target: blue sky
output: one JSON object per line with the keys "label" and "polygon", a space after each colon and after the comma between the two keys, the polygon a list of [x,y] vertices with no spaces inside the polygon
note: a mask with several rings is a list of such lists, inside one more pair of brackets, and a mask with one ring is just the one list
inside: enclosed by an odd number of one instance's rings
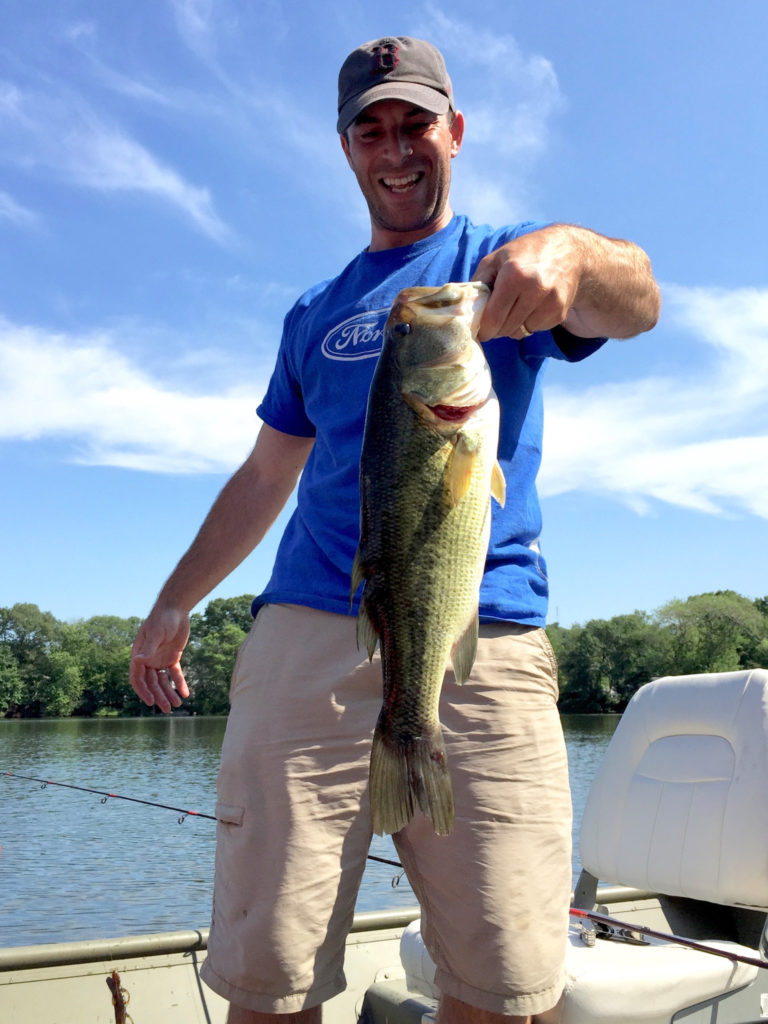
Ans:
{"label": "blue sky", "polygon": [[[639,242],[649,251],[665,297],[661,323],[649,336],[610,345],[580,366],[552,366],[548,373],[545,456],[540,479],[545,521],[542,543],[552,582],[551,618],[567,624],[658,606],[706,590],[731,588],[751,597],[768,595],[768,203],[766,8],[764,0],[689,5],[645,0],[525,3],[487,0],[479,18],[466,3],[246,0],[5,0],[0,68],[0,606],[28,600],[66,620],[98,614],[143,615],[228,476],[250,450],[259,424],[254,411],[265,389],[287,307],[307,286],[336,272],[368,242],[368,217],[335,135],[336,78],[341,61],[358,43],[385,34],[421,35],[442,48],[468,125],[464,147],[454,165],[453,209],[494,225],[533,217],[567,221]],[[268,577],[280,522],[261,548],[214,593],[221,596],[258,592]]]}

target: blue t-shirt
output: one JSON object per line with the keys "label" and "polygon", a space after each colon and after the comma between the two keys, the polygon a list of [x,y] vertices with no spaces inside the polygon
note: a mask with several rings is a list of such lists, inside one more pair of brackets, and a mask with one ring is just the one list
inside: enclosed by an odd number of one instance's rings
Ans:
{"label": "blue t-shirt", "polygon": [[[339,613],[357,613],[356,603],[350,610],[350,575],[359,535],[359,465],[368,392],[382,341],[383,326],[394,298],[402,288],[469,280],[481,258],[519,235],[543,226],[532,222],[496,230],[471,224],[466,217],[456,215],[444,229],[409,246],[359,254],[336,278],[317,285],[302,296],[287,315],[276,365],[265,396],[257,411],[263,421],[281,432],[316,439],[298,485],[297,508],[284,531],[267,588],[254,602],[254,613],[263,603],[293,603]],[[502,410],[498,458],[508,483],[505,508],[493,501],[491,538],[480,598],[481,619],[545,625],[548,595],[546,567],[539,548],[541,517],[535,482],[541,458],[543,419],[541,387],[542,368],[547,357],[581,359],[599,348],[603,340],[583,341],[563,332],[567,342],[559,348],[550,331],[536,333],[522,341],[500,337],[483,345]]]}

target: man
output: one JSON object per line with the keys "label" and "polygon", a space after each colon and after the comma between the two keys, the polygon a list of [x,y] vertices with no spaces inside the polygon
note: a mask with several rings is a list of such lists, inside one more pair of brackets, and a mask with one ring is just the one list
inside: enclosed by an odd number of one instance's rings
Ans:
{"label": "man", "polygon": [[496,510],[481,597],[481,633],[473,676],[460,688],[447,672],[440,709],[457,805],[452,835],[438,837],[421,814],[393,838],[422,907],[422,931],[438,970],[441,1024],[463,1021],[555,1022],[562,983],[570,880],[570,803],[564,747],[557,709],[556,665],[544,629],[548,585],[538,543],[540,519],[534,484],[542,441],[540,371],[547,357],[578,360],[595,352],[608,336],[625,338],[651,328],[658,317],[659,298],[646,255],[634,245],[565,225],[476,228],[449,208],[450,164],[461,148],[464,124],[440,53],[424,41],[402,37],[377,40],[353,51],[340,70],[337,126],[343,150],[371,212],[371,243],[337,278],[309,290],[288,313],[273,378],[258,412],[264,422],[252,453],[223,489],[194,542],[166,583],[134,644],[131,678],[139,697],[167,712],[189,694],[180,664],[191,609],[253,550],[278,515],[299,479],[298,508],[285,531],[268,588],[254,603],[255,624],[237,659],[218,785],[218,838],[212,934],[203,977],[231,1002],[230,1024],[267,1024],[287,1014],[306,1024],[319,1020],[321,1003],[343,988],[343,949],[371,835],[366,779],[371,738],[381,699],[380,662],[356,650],[354,616],[349,614],[349,581],[358,528],[358,466],[367,394],[388,308],[401,287],[475,278],[493,287],[479,328],[502,407],[499,460],[507,478],[507,505]]}

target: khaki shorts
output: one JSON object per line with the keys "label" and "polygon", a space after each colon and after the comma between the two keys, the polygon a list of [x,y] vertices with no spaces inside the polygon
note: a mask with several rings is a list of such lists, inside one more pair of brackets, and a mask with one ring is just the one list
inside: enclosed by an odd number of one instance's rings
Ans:
{"label": "khaki shorts", "polygon": [[[236,1005],[263,1012],[291,1012],[323,1002],[344,989],[343,953],[371,838],[367,785],[371,738],[382,700],[381,662],[357,651],[354,618],[288,605],[264,606],[239,654],[232,681],[230,714],[222,751],[217,807],[218,829],[212,931],[202,975],[208,985]],[[571,879],[571,808],[565,749],[557,707],[556,664],[544,630],[510,624],[483,625],[472,677],[460,687],[448,671],[439,704],[457,810],[453,833],[439,838],[420,814],[393,839],[422,909],[422,933],[437,968],[436,981],[442,992],[482,1009],[516,1016],[541,1012],[555,1005],[562,989]]]}

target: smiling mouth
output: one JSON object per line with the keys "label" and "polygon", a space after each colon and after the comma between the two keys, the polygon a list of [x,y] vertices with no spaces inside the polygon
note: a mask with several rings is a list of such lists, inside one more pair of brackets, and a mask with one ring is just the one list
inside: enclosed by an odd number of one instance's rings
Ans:
{"label": "smiling mouth", "polygon": [[400,176],[388,176],[380,178],[380,183],[389,191],[396,194],[403,194],[412,191],[423,177],[423,172],[418,172]]}

